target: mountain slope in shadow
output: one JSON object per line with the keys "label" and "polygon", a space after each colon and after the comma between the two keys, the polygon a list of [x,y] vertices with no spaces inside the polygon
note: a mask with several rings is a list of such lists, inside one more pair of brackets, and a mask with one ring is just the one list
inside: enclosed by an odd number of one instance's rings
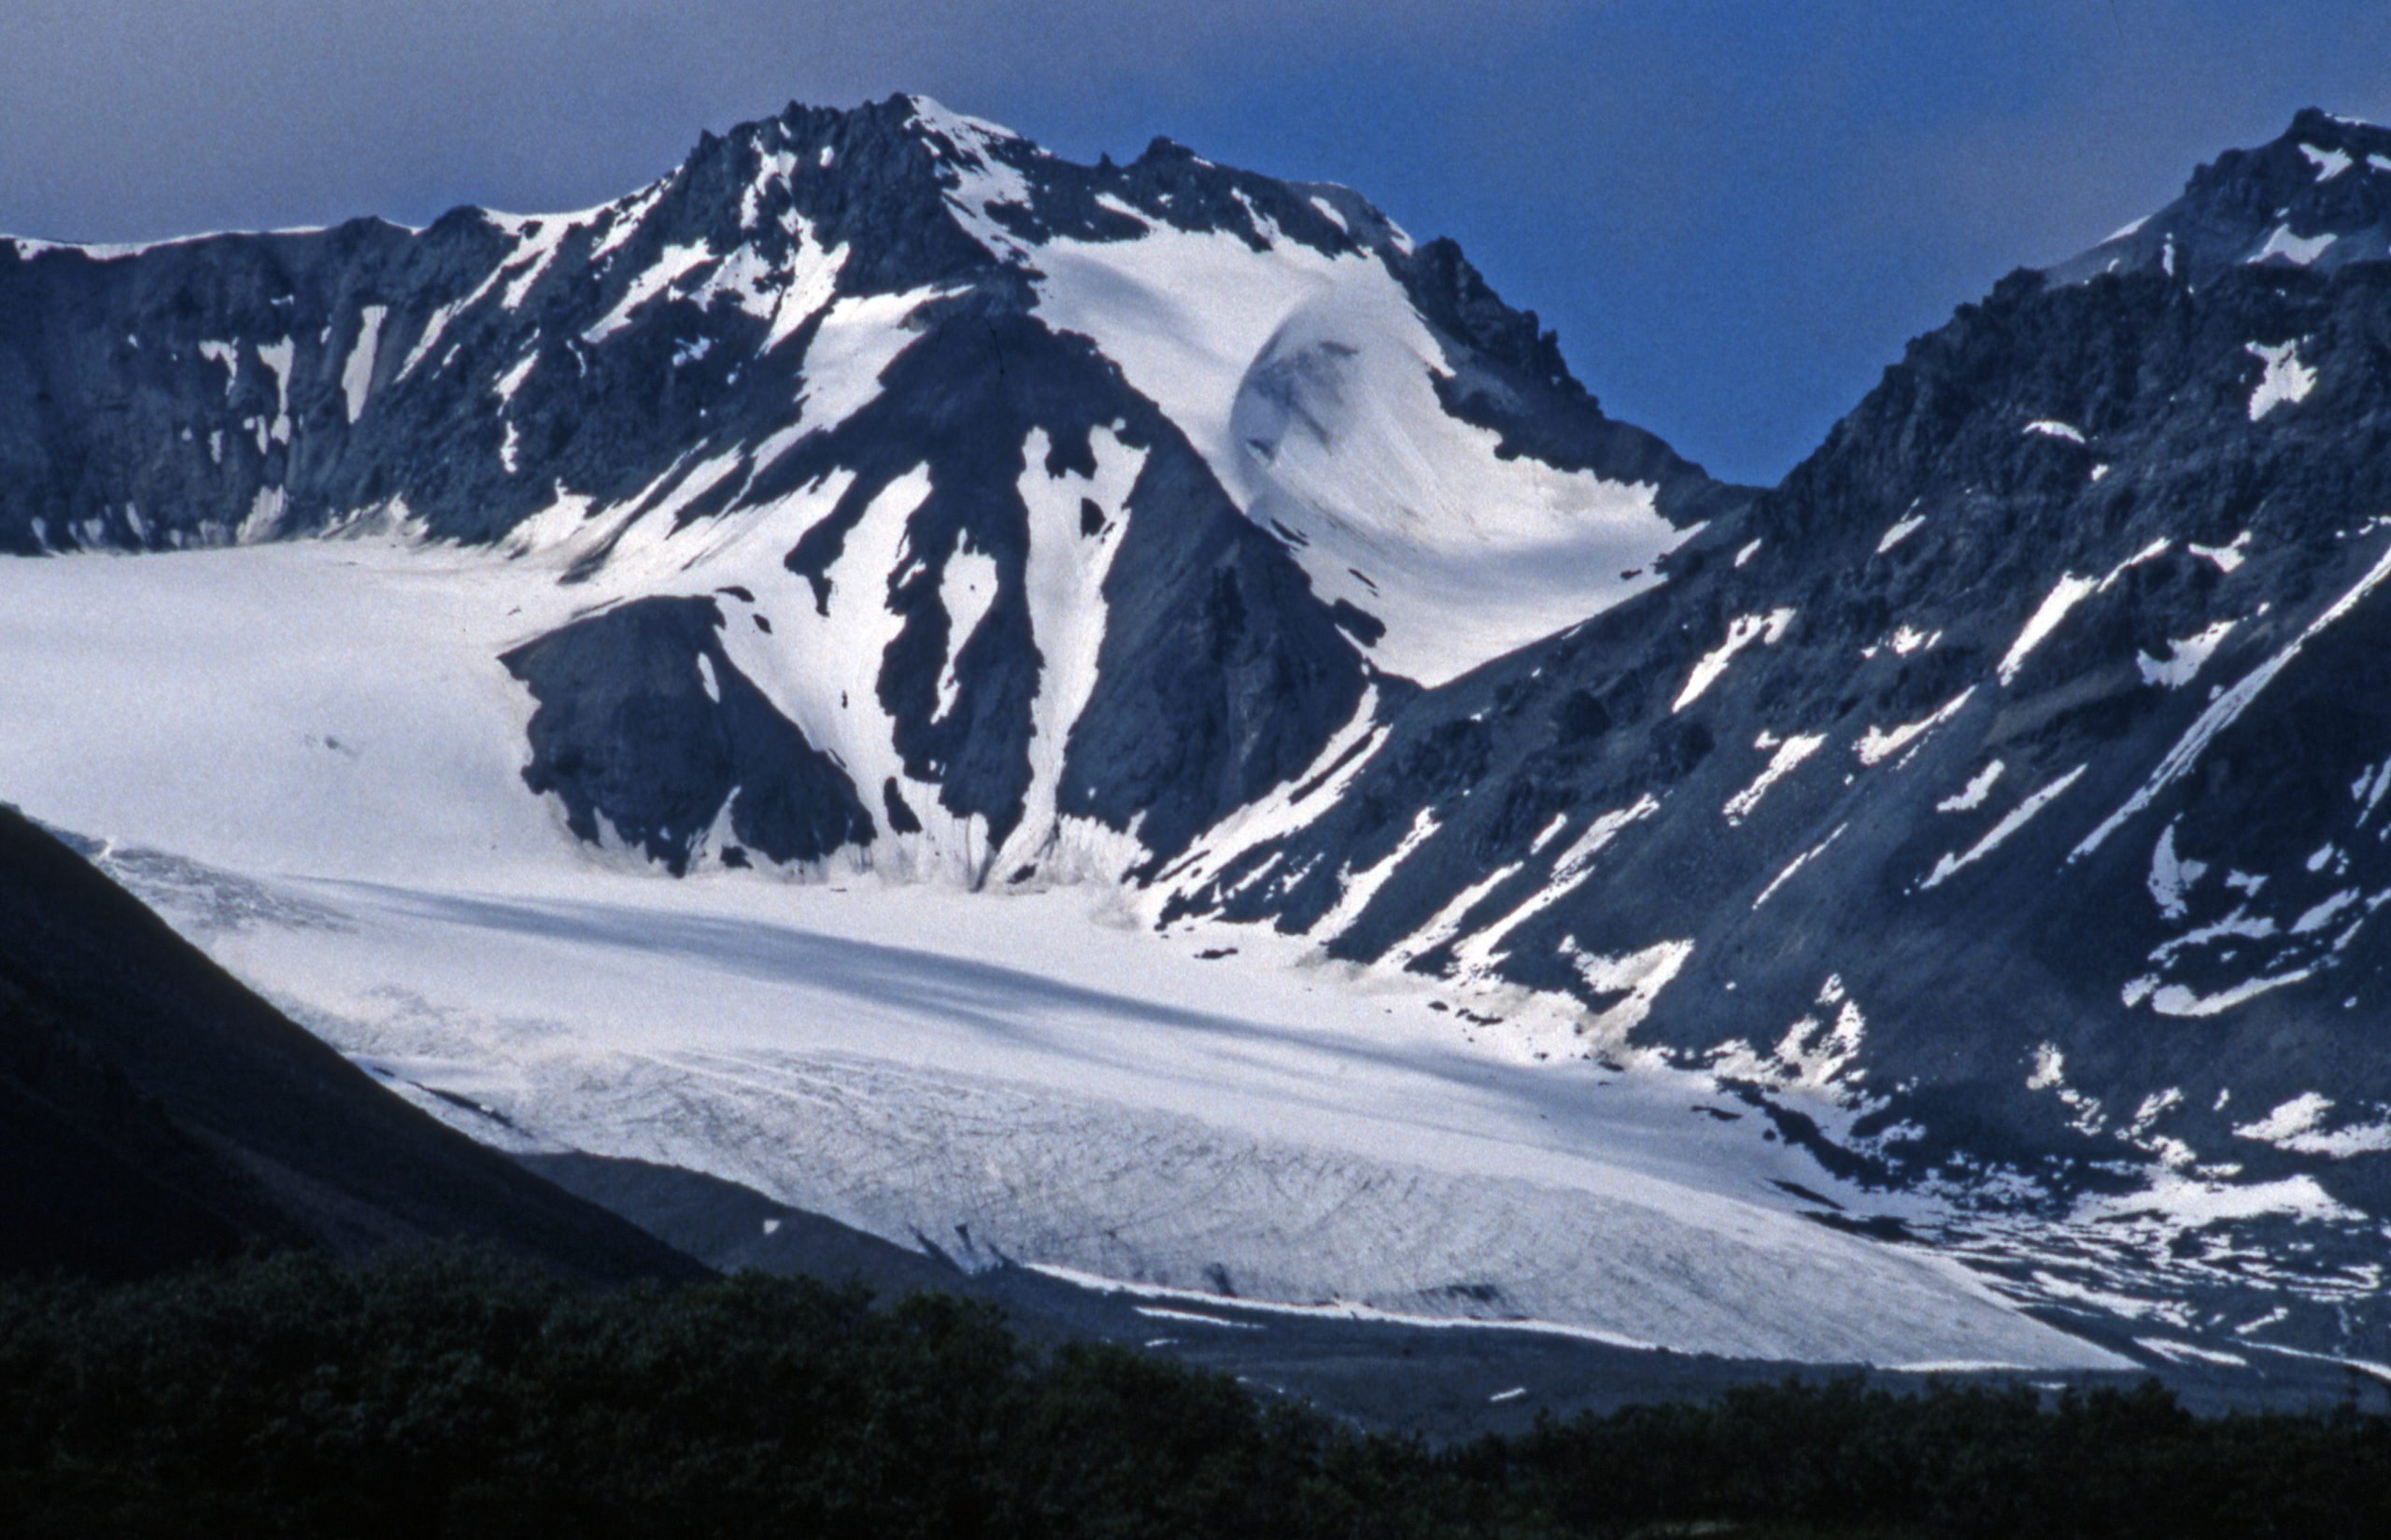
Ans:
{"label": "mountain slope in shadow", "polygon": [[343,1257],[433,1240],[480,1244],[590,1281],[698,1277],[705,1269],[618,1219],[542,1180],[403,1103],[222,971],[142,905],[14,809],[0,805],[0,1271],[62,1269],[106,1277],[133,1277],[257,1247],[315,1247]]}

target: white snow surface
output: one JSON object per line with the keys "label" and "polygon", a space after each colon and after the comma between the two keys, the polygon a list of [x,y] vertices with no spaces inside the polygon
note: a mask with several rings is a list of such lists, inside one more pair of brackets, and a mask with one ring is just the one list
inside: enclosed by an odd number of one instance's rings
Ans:
{"label": "white snow surface", "polygon": [[[1648,793],[1627,807],[1607,812],[1592,819],[1574,841],[1557,857],[1546,885],[1505,916],[1481,926],[1453,949],[1457,977],[1483,980],[1490,977],[1497,958],[1507,954],[1507,938],[1521,925],[1564,897],[1591,877],[1601,852],[1624,829],[1660,811],[1660,801]],[[1565,816],[1556,822],[1555,831],[1567,822]]]}
{"label": "white snow surface", "polygon": [[277,396],[276,416],[270,435],[275,442],[289,442],[290,433],[290,397],[295,356],[295,343],[290,336],[286,336],[276,342],[258,346],[257,356],[275,377]]}
{"label": "white snow surface", "polygon": [[1887,529],[1876,546],[1876,554],[1881,555],[1887,554],[1926,522],[1923,516],[1912,515],[1902,519]]}
{"label": "white snow surface", "polygon": [[2039,813],[2045,806],[2071,787],[2087,767],[2080,765],[2026,798],[1963,855],[1945,854],[1921,885],[1921,891],[1938,886],[1953,875],[1987,856]]}
{"label": "white snow surface", "polygon": [[1998,677],[2004,687],[2011,685],[2034,649],[2045,641],[2075,605],[2101,586],[2092,579],[2064,573],[2029,618],[1998,666]]}
{"label": "white snow surface", "polygon": [[[1915,722],[1899,725],[1889,729],[1881,729],[1872,725],[1852,747],[1862,766],[1873,768],[1908,748],[1927,734],[1948,722],[1963,710],[1974,692],[1971,686],[1927,716]],[[1900,647],[1897,643],[1896,651],[1905,653],[1911,649]]]}
{"label": "white snow surface", "polygon": [[[1499,435],[1447,413],[1435,385],[1456,371],[1456,349],[1415,310],[1385,258],[1408,244],[1383,226],[1360,237],[1369,248],[1332,257],[1292,239],[1263,219],[1261,250],[1230,234],[1190,233],[1156,223],[1133,240],[1031,240],[1004,228],[1003,212],[1032,201],[1032,184],[1015,165],[1044,153],[1004,128],[914,96],[912,118],[939,163],[952,216],[997,260],[1029,275],[1046,324],[1091,338],[1186,434],[1232,501],[1265,529],[1280,532],[1324,601],[1347,601],[1385,627],[1366,647],[1379,668],[1432,685],[1599,614],[1662,582],[1656,562],[1691,535],[1659,514],[1654,487],[1555,469],[1529,456],[1501,454]],[[798,419],[755,446],[755,473],[809,434],[832,427],[877,393],[881,370],[920,333],[906,323],[929,294],[837,296],[846,247],[827,247],[801,216],[781,217],[794,246],[785,263],[765,262],[751,245],[673,244],[618,275],[671,178],[602,206],[556,215],[484,214],[511,244],[482,276],[423,320],[393,377],[404,381],[432,359],[454,320],[486,304],[519,308],[577,232],[615,302],[579,334],[583,345],[605,346],[658,300],[730,304],[768,321],[767,352],[821,321],[807,352]],[[364,410],[383,338],[383,307],[368,307],[341,377],[350,420]],[[787,154],[768,154],[742,206],[743,230],[761,219],[761,190],[797,171]],[[289,442],[289,343],[257,350],[276,374],[284,406],[260,442]],[[502,431],[502,460],[512,474],[517,436]],[[510,398],[531,365],[510,370],[500,398]]]}
{"label": "white snow surface", "polygon": [[940,602],[949,620],[946,664],[939,680],[934,715],[942,719],[951,712],[960,688],[959,659],[996,599],[997,584],[997,564],[992,557],[964,547],[949,555],[941,576]]}
{"label": "white snow surface", "polygon": [[2163,917],[2179,921],[2187,916],[2186,896],[2207,872],[2208,864],[2182,857],[2175,846],[2177,821],[2172,821],[2164,827],[2154,849],[2152,867],[2145,883]]}
{"label": "white snow surface", "polygon": [[1825,852],[1849,826],[1846,823],[1838,826],[1826,839],[1797,856],[1778,872],[1753,900],[1751,908],[1755,912],[1810,862]]}
{"label": "white snow surface", "polygon": [[2336,1102],[2319,1093],[2310,1092],[2274,1108],[2265,1118],[2234,1128],[2237,1137],[2264,1142],[2292,1151],[2341,1159],[2391,1150],[2391,1116],[2381,1117],[2372,1123],[2328,1131],[2322,1127]]}
{"label": "white snow surface", "polygon": [[2317,169],[2316,180],[2320,182],[2332,180],[2349,169],[2353,163],[2353,159],[2346,151],[2337,148],[2327,149],[2302,143],[2299,148],[2302,155]]}
{"label": "white snow surface", "polygon": [[1780,608],[1771,612],[1733,617],[1721,643],[1696,661],[1672,707],[1672,713],[1679,713],[1697,701],[1723,673],[1736,654],[1755,643],[1772,646],[1781,639],[1796,614],[1791,608]]}
{"label": "white snow surface", "polygon": [[348,421],[354,423],[366,404],[376,362],[381,329],[388,313],[386,305],[363,306],[359,322],[359,332],[343,371],[342,387]]}
{"label": "white snow surface", "polygon": [[2264,364],[2261,379],[2254,389],[2247,406],[2250,421],[2258,422],[2278,407],[2305,401],[2316,383],[2315,371],[2299,360],[2297,341],[2270,346],[2254,343],[2247,345],[2247,351]]}
{"label": "white snow surface", "polygon": [[1027,153],[1027,143],[1003,126],[956,112],[927,97],[917,94],[912,98],[913,122],[922,129],[951,181],[946,200],[971,236],[998,258],[1023,255],[1023,243],[990,215],[994,207],[1027,207],[1031,192],[1026,177],[996,151],[1001,148],[1014,153]]}
{"label": "white snow surface", "polygon": [[2314,1178],[2304,1174],[2271,1181],[2230,1184],[2200,1180],[2167,1172],[2155,1174],[2150,1186],[2131,1194],[2092,1196],[2080,1201],[2077,1217],[2099,1220],[2147,1214],[2189,1226],[2278,1214],[2305,1219],[2346,1218],[2351,1212],[2327,1193]]}
{"label": "white snow surface", "polygon": [[[488,1140],[663,1161],[714,1173],[905,1244],[968,1223],[976,1241],[1026,1262],[1199,1292],[1216,1265],[1251,1299],[1455,1318],[1478,1309],[1448,1286],[1493,1280],[1523,1318],[1687,1349],[1793,1359],[2115,1364],[2113,1356],[2023,1315],[1952,1262],[1810,1224],[1770,1180],[1842,1192],[1805,1154],[1689,1111],[1706,1080],[1475,1043],[1430,1003],[1450,986],[1320,963],[1307,942],[1257,929],[1151,931],[1104,884],[1005,897],[885,880],[904,862],[802,883],[714,870],[676,883],[624,854],[580,846],[517,778],[531,703],[495,657],[610,593],[553,585],[579,535],[515,560],[366,540],[0,564],[0,649],[46,666],[0,669],[0,785],[36,816],[112,841],[112,868],[239,975],[430,1109]],[[812,680],[875,657],[877,594],[840,567],[828,624],[783,586],[757,590]],[[734,663],[871,780],[886,772],[859,726],[842,731],[733,623],[722,634]],[[728,575],[753,525],[699,525],[672,537],[668,515],[624,532],[625,567],[678,566],[702,544]],[[899,482],[849,539],[849,557],[884,585],[915,488]],[[1684,954],[1670,941],[1632,957],[1581,959],[1641,1000],[1664,984]],[[429,1095],[431,1086],[494,1110],[507,1125]],[[1196,955],[1226,935],[1242,950],[1233,963]],[[565,507],[559,528],[615,522]]]}
{"label": "white snow surface", "polygon": [[1752,782],[1730,798],[1721,811],[1730,826],[1740,825],[1757,807],[1769,789],[1823,746],[1826,741],[1823,735],[1800,735],[1796,734],[1777,745],[1769,762]]}
{"label": "white snow surface", "polygon": [[601,343],[629,325],[633,315],[646,304],[672,291],[683,277],[715,260],[709,247],[702,241],[694,245],[667,247],[655,264],[637,276],[607,314],[584,332],[582,340],[592,345]]}
{"label": "white snow surface", "polygon": [[511,405],[514,397],[530,375],[540,359],[536,346],[502,374],[493,384],[493,392],[501,402]]}
{"label": "white snow surface", "polygon": [[1606,610],[1660,582],[1653,564],[1690,535],[1659,515],[1652,485],[1616,483],[1497,453],[1498,435],[1446,414],[1433,381],[1453,371],[1445,347],[1377,257],[1326,255],[1284,238],[1257,252],[1234,236],[1160,228],[1130,241],[1053,240],[1035,250],[1039,312],[1051,327],[1088,337],[1181,428],[1247,516],[1285,539],[1323,600],[1349,601],[1387,627],[1370,654],[1384,670],[1432,685]]}
{"label": "white snow surface", "polygon": [[1996,759],[1987,765],[1972,778],[1960,791],[1936,803],[1936,811],[1946,813],[1972,811],[1981,805],[2005,769],[2003,761]]}
{"label": "white snow surface", "polygon": [[2312,236],[2294,235],[2286,224],[2273,230],[2265,243],[2246,261],[2250,263],[2260,263],[2278,257],[2294,265],[2304,266],[2313,262],[2339,239],[2338,235],[2329,232]]}
{"label": "white snow surface", "polygon": [[2173,688],[2190,684],[2238,622],[2230,618],[2217,621],[2188,638],[2170,639],[2168,657],[2160,659],[2138,653],[2136,661],[2145,683]]}

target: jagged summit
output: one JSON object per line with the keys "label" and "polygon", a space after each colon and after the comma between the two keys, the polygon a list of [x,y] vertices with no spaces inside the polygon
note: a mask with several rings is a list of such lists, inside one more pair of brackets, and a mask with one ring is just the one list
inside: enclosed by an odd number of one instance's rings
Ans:
{"label": "jagged summit", "polygon": [[[1646,432],[1605,418],[1534,316],[1510,310],[1449,241],[1421,247],[1351,191],[1236,171],[1162,140],[1131,163],[1082,165],[920,95],[844,109],[799,106],[701,141],[674,172],[604,205],[548,216],[460,210],[419,233],[367,222],[276,239],[223,238],[105,253],[27,247],[0,269],[0,349],[21,354],[24,415],[71,452],[21,445],[18,484],[0,493],[0,548],[160,547],[307,534],[363,522],[520,550],[573,543],[581,579],[616,559],[630,525],[655,516],[672,528],[780,502],[860,455],[936,464],[934,447],[869,412],[900,361],[996,342],[1025,430],[1068,398],[1067,416],[1092,424],[1157,413],[1230,502],[1277,543],[1379,669],[1432,683],[1580,619],[1656,581],[1660,558],[1737,499]],[[74,408],[108,379],[137,380],[154,423]],[[912,394],[955,396],[975,367],[951,360]],[[1075,378],[1068,386],[1023,365],[1037,355]],[[1096,404],[1125,389],[1139,406]]]}
{"label": "jagged summit", "polygon": [[2180,199],[2048,273],[2056,282],[2080,282],[2106,273],[2155,271],[2189,284],[2203,284],[2237,265],[2271,264],[2327,271],[2391,258],[2391,129],[2309,107],[2298,112],[2285,134],[2260,147],[2231,150],[2194,173]]}
{"label": "jagged summit", "polygon": [[[471,208],[455,211],[514,231],[531,225],[589,226],[601,243],[619,226],[644,222],[658,209],[692,213],[735,242],[795,218],[830,247],[850,246],[842,291],[886,291],[954,276],[989,262],[1032,268],[1035,248],[1055,239],[1121,240],[1158,228],[1232,234],[1257,250],[1289,241],[1327,255],[1410,252],[1412,240],[1357,192],[1336,184],[1293,183],[1221,165],[1164,136],[1125,165],[1102,157],[1093,167],[1067,161],[1010,128],[949,108],[924,94],[898,94],[845,109],[791,103],[782,113],[703,135],[684,163],[640,190],[595,208],[558,214],[505,214]],[[953,223],[977,248],[959,247],[948,233],[922,227]]]}
{"label": "jagged summit", "polygon": [[115,254],[31,248],[0,273],[0,550],[27,554],[244,544],[375,530],[446,542],[515,564],[532,585],[494,652],[536,701],[527,777],[583,839],[630,845],[678,871],[715,862],[856,862],[1011,885],[1152,864],[1310,763],[1327,739],[1378,711],[1664,583],[1668,553],[1743,501],[1640,430],[1606,418],[1533,317],[1510,310],[1449,241],[1420,247],[1350,190],[1276,180],[1160,144],[1128,164],[1082,165],[920,96],[841,110],[799,106],[702,140],[673,172],[606,205],[556,215],[460,211],[417,233],[364,221],[306,235],[211,238]]}

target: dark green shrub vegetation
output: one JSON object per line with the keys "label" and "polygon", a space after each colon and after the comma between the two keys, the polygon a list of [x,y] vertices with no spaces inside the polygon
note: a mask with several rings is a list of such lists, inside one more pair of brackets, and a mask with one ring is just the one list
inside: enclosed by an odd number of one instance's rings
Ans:
{"label": "dark green shrub vegetation", "polygon": [[1528,1436],[1441,1449],[1355,1433],[1303,1409],[1258,1401],[1229,1380],[1111,1347],[1026,1349],[984,1307],[931,1295],[878,1307],[862,1293],[754,1275],[669,1290],[575,1291],[477,1256],[446,1254],[361,1271],[294,1254],[115,1288],[80,1283],[0,1285],[0,1535],[606,1536],[610,1535],[1272,1537],[1639,1535],[1675,1533],[2239,1537],[2391,1534],[2391,1423],[2352,1413],[2195,1420],[2156,1387],[2040,1405],[2032,1392],[1938,1388],[1899,1396],[1848,1382],[1743,1390],[1713,1403],[1545,1423]]}

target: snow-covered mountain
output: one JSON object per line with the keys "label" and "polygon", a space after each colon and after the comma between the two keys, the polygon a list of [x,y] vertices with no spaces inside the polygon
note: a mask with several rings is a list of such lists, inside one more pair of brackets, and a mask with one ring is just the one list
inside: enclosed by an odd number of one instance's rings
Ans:
{"label": "snow-covered mountain", "polygon": [[[1112,1126],[1093,1111],[1054,1137],[1108,1173],[1103,1196],[1008,1166],[984,1075],[1078,1096],[1086,1043],[1010,1042],[909,1105],[947,1109],[902,1137],[982,1222],[1060,1265],[1194,1283],[1210,1247],[1285,1296],[1331,1262],[1402,1308],[1468,1308],[1471,1242],[1365,1235],[1349,1195],[1411,1181],[1445,1224],[1456,1179],[1502,1184],[1502,1300],[1649,1339],[1797,1356],[1866,1329],[1808,1316],[1752,1337],[1653,1279],[1606,1293],[1537,1226],[1533,1191],[1640,1193],[1698,1233],[1552,1208],[1670,1276],[1750,1278],[1787,1206],[1846,1228],[1932,1240],[1997,1280],[2002,1300],[2178,1333],[2172,1351],[2386,1353],[2380,1254],[2391,1207],[2391,944],[2370,916],[2391,895],[2391,132],[2303,113],[2282,140],[2204,167],[2170,208],[2050,273],[2017,273],[1913,346],[1807,462],[1765,494],[1723,486],[1595,405],[1532,318],[1506,308],[1448,242],[1417,245],[1351,191],[1232,172],[1171,144],[1087,168],[916,98],[750,124],[618,204],[540,219],[461,210],[417,233],[377,223],[112,251],[0,242],[0,545],[24,553],[268,544],[150,563],[20,562],[0,576],[11,661],[0,788],[45,817],[253,876],[362,879],[296,954],[224,940],[352,1053],[433,1063],[445,996],[395,1006],[374,925],[432,948],[473,915],[601,973],[550,987],[611,1021],[670,967],[625,911],[570,901],[569,836],[691,879],[680,948],[743,989],[742,1022],[844,999],[855,960],[800,982],[754,916],[764,876],[934,878],[903,922],[1079,880],[1265,995],[1288,946],[1367,969],[1333,1010],[1337,1052],[1252,1082],[1169,1037],[1220,1024],[1092,996],[1086,960],[1053,1009],[1178,1086]],[[740,1178],[889,1234],[922,1221],[880,1174],[898,1138],[866,1113],[769,1126],[857,1176],[827,1194],[753,1139],[759,1087],[822,1080],[743,1036],[700,1065],[627,1019],[637,1073],[560,1054],[513,996],[482,1065],[489,1101],[600,1141],[619,1075],[647,1158],[740,1161]],[[1393,1123],[1493,1094],[1365,1050],[1378,987],[1401,1044],[1424,990],[1456,1048],[1639,1081],[1531,1134],[1545,1103],[1517,1089],[1421,1172],[1384,1136],[1313,1129],[1315,1086],[1355,1067],[1343,1113]],[[1889,1272],[1846,1302],[1918,1354],[1945,1297]],[[1155,1227],[1157,1151],[1217,1183],[1204,1226]],[[1960,1311],[1967,1356],[2058,1363],[2047,1341]],[[1015,941],[972,940],[983,919],[951,922],[970,977]],[[1709,1134],[1646,1120],[1691,1084]],[[538,906],[474,908],[535,869]],[[1339,1151],[1323,1166],[1273,1143],[1291,1126]]]}
{"label": "snow-covered mountain", "polygon": [[698,859],[813,861],[833,854],[1002,882],[1163,855],[1300,770],[1362,706],[1482,663],[1654,585],[1656,559],[1737,498],[1639,431],[1606,419],[1534,321],[1503,306],[1449,242],[1419,247],[1353,193],[1231,172],[1161,140],[1132,164],[1082,167],[917,97],[842,112],[799,109],[704,142],[680,170],[615,205],[547,219],[460,210],[419,233],[368,220],[317,233],[216,238],[129,251],[0,245],[0,549],[164,549],[380,528],[497,548],[570,584],[575,616],[508,656],[536,699],[534,785],[561,796],[586,838],[604,828],[678,869]]}
{"label": "snow-covered mountain", "polygon": [[2391,615],[2391,133],[2303,113],[2284,140],[2202,169],[2181,203],[2053,274],[2017,273],[1921,340],[1787,482],[1674,554],[1667,586],[1416,701],[1342,771],[1334,803],[1260,840],[1223,839],[1196,856],[1169,911],[1270,921],[1323,939],[1333,954],[1512,982],[1583,999],[1596,1032],[1664,1045],[1813,1119],[1890,1180],[1985,1191],[2020,1180],[2083,1222],[2087,1244],[2133,1252],[2191,1292],[2245,1282],[2262,1245],[2329,1261],[2325,1298],[2379,1343],[2379,1262],[2391,1186],[2391,935],[2372,916],[2391,897],[2391,677],[2384,670]]}

